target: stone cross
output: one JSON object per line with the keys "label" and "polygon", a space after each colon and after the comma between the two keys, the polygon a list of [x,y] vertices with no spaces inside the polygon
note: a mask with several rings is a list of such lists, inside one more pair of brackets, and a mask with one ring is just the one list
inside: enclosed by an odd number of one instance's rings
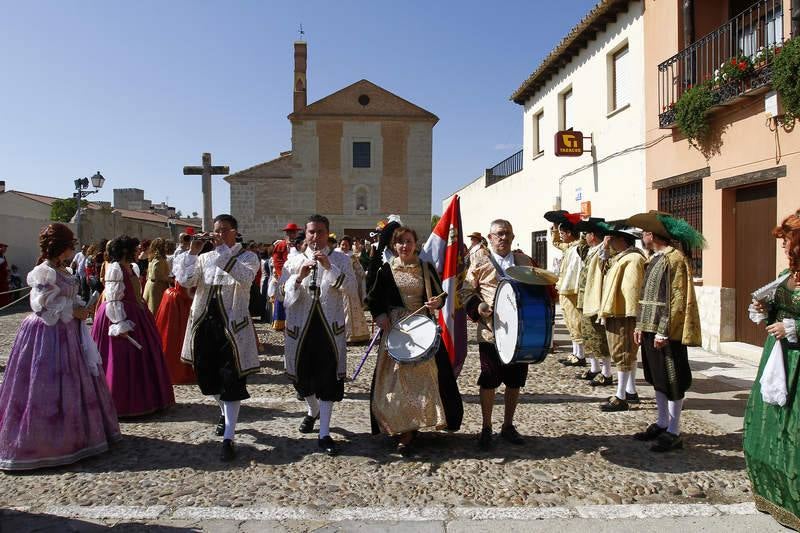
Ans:
{"label": "stone cross", "polygon": [[211,153],[202,153],[202,166],[184,166],[183,171],[183,175],[202,175],[203,209],[203,231],[212,231],[213,227],[212,196],[212,192],[211,179],[212,175],[227,175],[230,171],[228,166],[211,166]]}

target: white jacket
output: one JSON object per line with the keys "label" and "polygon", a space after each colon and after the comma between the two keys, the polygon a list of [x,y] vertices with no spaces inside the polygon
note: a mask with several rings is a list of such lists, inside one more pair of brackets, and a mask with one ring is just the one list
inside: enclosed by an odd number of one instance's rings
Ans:
{"label": "white jacket", "polygon": [[241,243],[230,248],[223,244],[209,252],[198,256],[185,253],[175,258],[173,269],[177,281],[184,287],[197,287],[190,312],[181,355],[181,360],[194,364],[194,336],[208,309],[210,300],[214,292],[218,290],[223,306],[222,312],[225,317],[225,332],[232,341],[235,360],[240,377],[258,371],[260,367],[255,330],[249,314],[250,288],[259,268],[259,258],[253,253],[242,249]]}
{"label": "white jacket", "polygon": [[[319,288],[319,302],[324,316],[328,331],[334,342],[338,357],[337,372],[339,378],[346,376],[346,338],[345,315],[343,299],[346,296],[357,298],[357,285],[350,258],[339,251],[327,251],[331,266],[327,271],[319,264],[317,274],[317,284]],[[313,257],[313,252],[308,248],[305,253],[291,256],[284,265],[279,286],[278,298],[284,301],[286,312],[285,343],[285,369],[291,379],[296,379],[298,348],[302,343],[306,328],[306,323],[312,311],[314,299],[310,287],[313,275],[308,275],[299,286],[296,281],[305,260]]]}

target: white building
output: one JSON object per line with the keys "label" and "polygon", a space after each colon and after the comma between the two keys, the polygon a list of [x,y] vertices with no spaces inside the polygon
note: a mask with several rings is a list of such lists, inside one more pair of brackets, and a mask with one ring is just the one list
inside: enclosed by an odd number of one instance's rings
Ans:
{"label": "white building", "polygon": [[[547,244],[549,223],[541,216],[547,211],[558,208],[577,213],[590,202],[592,215],[611,220],[621,219],[645,210],[645,139],[643,1],[606,0],[600,3],[563,39],[513,95],[511,99],[523,107],[523,149],[456,192],[461,198],[462,220],[465,234],[476,230],[486,234],[492,219],[505,218],[513,224],[516,236],[515,245],[551,269],[560,252]],[[571,129],[584,133],[586,153],[578,157],[556,157],[554,148],[556,132]],[[443,200],[443,211],[451,200]]]}

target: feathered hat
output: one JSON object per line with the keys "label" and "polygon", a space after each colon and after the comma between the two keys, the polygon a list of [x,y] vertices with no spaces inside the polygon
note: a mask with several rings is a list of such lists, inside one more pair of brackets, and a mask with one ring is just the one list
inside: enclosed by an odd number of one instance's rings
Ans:
{"label": "feathered hat", "polygon": [[675,240],[680,242],[686,250],[697,249],[706,247],[706,241],[702,234],[700,233],[685,220],[666,213],[653,210],[635,215],[629,218],[625,221],[628,225],[640,228],[644,231],[651,232],[666,240]]}

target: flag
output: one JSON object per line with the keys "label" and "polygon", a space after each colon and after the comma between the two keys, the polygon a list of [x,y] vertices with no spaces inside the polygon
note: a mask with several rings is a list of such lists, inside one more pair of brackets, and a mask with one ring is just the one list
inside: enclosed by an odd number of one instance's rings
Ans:
{"label": "flag", "polygon": [[467,353],[466,324],[466,312],[460,299],[459,294],[464,278],[464,250],[459,197],[455,195],[423,247],[420,255],[422,259],[434,264],[441,279],[443,289],[448,295],[444,306],[440,311],[438,320],[441,328],[442,336],[455,376],[459,375]]}

